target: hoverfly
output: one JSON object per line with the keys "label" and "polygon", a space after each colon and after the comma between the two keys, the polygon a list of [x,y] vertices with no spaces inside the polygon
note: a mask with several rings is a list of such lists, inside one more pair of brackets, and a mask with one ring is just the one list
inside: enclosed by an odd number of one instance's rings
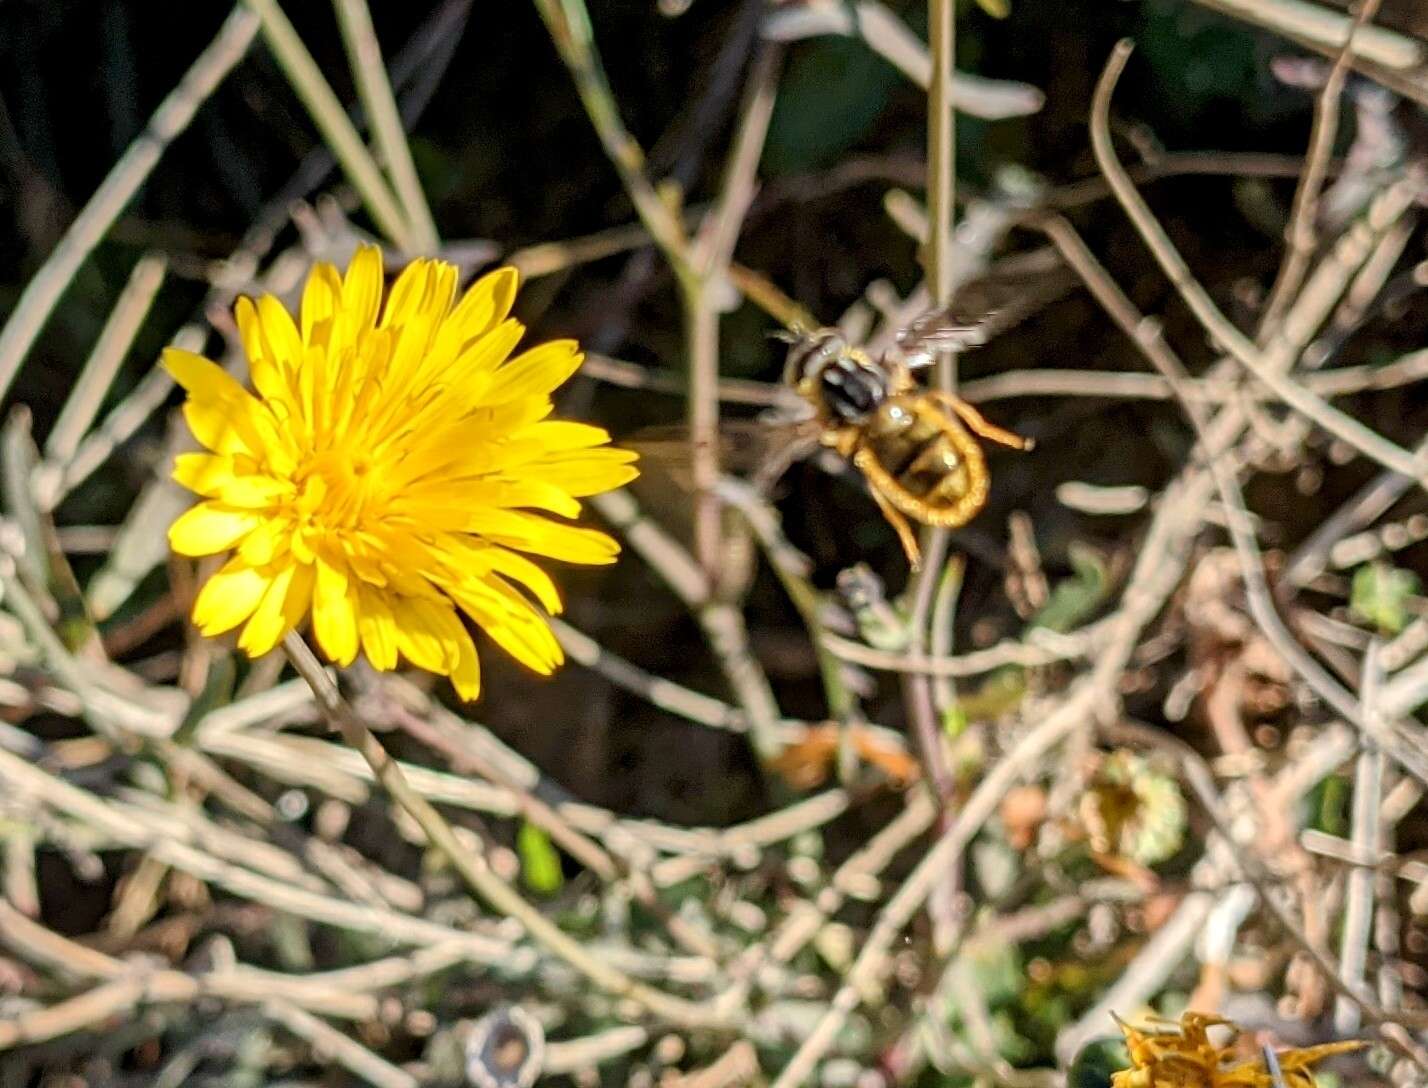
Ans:
{"label": "hoverfly", "polygon": [[847,342],[837,329],[791,330],[783,381],[798,394],[811,413],[818,443],[834,451],[862,474],[881,513],[895,530],[913,569],[920,565],[920,548],[909,520],[925,525],[952,528],[968,523],[985,504],[991,484],[984,453],[975,436],[1018,450],[1030,450],[1033,441],[991,424],[972,406],[951,393],[930,389],[914,380],[914,370],[930,366],[940,351],[960,351],[986,342],[997,311],[970,321],[949,311],[928,313],[898,334],[896,347],[877,358]]}
{"label": "hoverfly", "polygon": [[[952,307],[931,310],[899,330],[890,349],[877,354],[855,344],[835,327],[809,328],[794,324],[773,336],[789,343],[778,404],[758,419],[725,421],[720,430],[724,464],[742,463],[757,491],[768,491],[793,464],[821,448],[862,475],[883,516],[894,529],[913,569],[920,565],[920,551],[912,523],[953,528],[968,523],[985,505],[991,481],[979,438],[1019,450],[1030,450],[1033,441],[989,423],[973,406],[951,394],[928,388],[915,377],[945,352],[961,352],[981,345],[1069,291],[1076,279],[1050,250],[1038,250],[1002,259],[992,273],[963,287]],[[646,465],[677,463],[688,442],[679,428],[649,428],[638,444]],[[748,272],[742,288],[778,298],[779,307],[763,306],[787,319],[798,308],[770,284]]]}

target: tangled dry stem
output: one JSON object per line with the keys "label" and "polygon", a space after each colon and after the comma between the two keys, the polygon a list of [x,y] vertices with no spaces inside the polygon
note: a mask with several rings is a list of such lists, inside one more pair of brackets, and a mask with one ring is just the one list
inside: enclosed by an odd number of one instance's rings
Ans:
{"label": "tangled dry stem", "polygon": [[[0,1024],[0,1049],[34,1047],[202,998],[254,1011],[361,1078],[404,1088],[419,1078],[380,1055],[372,1038],[439,973],[458,969],[544,998],[574,1022],[640,1021],[551,1043],[546,1071],[575,1070],[648,1052],[666,1030],[720,1053],[688,1082],[734,1084],[759,1076],[758,1050],[787,1040],[751,1010],[788,1011],[814,993],[817,1015],[802,1020],[774,1088],[807,1084],[861,1006],[883,999],[897,972],[899,941],[1017,786],[1047,777],[1071,741],[1095,736],[1170,753],[1214,831],[1167,921],[1057,1044],[1062,1060],[1106,1027],[1106,1015],[1152,998],[1210,928],[1231,944],[1258,906],[1339,999],[1335,1026],[1347,1033],[1364,1024],[1425,1072],[1424,1026],[1368,920],[1394,908],[1380,874],[1425,884],[1425,876],[1394,854],[1392,826],[1411,811],[1428,779],[1421,728],[1408,717],[1426,695],[1412,664],[1388,676],[1385,647],[1372,640],[1350,677],[1335,675],[1304,647],[1266,565],[1241,489],[1264,404],[1277,400],[1291,411],[1279,440],[1300,454],[1318,427],[1409,486],[1422,483],[1424,462],[1326,402],[1328,397],[1422,379],[1422,353],[1389,366],[1312,373],[1326,327],[1350,294],[1377,296],[1425,186],[1411,165],[1383,180],[1361,218],[1315,247],[1312,230],[1345,65],[1396,72],[1389,85],[1418,87],[1422,74],[1394,66],[1399,39],[1373,33],[1371,1],[1328,51],[1338,77],[1325,89],[1289,237],[1290,250],[1257,339],[1231,325],[1176,252],[1116,155],[1108,123],[1111,91],[1129,53],[1115,53],[1092,104],[1092,136],[1104,179],[1043,197],[1032,215],[995,208],[978,261],[1015,221],[1035,222],[1157,374],[1022,371],[962,386],[967,396],[1175,397],[1197,437],[1181,471],[1157,494],[1133,564],[1105,615],[1056,640],[1029,637],[954,656],[922,652],[941,563],[930,563],[914,594],[911,654],[880,650],[827,629],[816,606],[800,608],[826,671],[841,661],[908,674],[909,710],[934,787],[907,790],[900,812],[840,864],[809,880],[793,843],[861,806],[863,792],[834,787],[729,829],[688,828],[629,818],[575,800],[487,731],[398,682],[355,709],[298,643],[289,649],[306,686],[284,683],[209,707],[174,686],[146,682],[57,630],[54,585],[21,575],[57,501],[161,405],[165,388],[148,383],[92,428],[114,350],[105,347],[37,467],[32,491],[9,487],[4,599],[39,667],[3,681],[9,706],[55,709],[85,721],[90,737],[45,746],[10,726],[0,732],[1,813],[21,829],[6,840],[0,941],[23,967],[25,1002]],[[1248,627],[1291,672],[1288,684],[1352,727],[1329,724],[1287,758],[1277,775],[1217,785],[1215,770],[1165,732],[1126,724],[1122,692],[1217,513],[1230,531]],[[775,402],[774,389],[717,381],[717,315],[778,86],[776,52],[753,63],[722,194],[711,209],[686,220],[653,188],[568,1],[542,0],[541,9],[641,219],[617,244],[655,240],[686,286],[690,374],[686,384],[696,435],[711,435],[720,397]],[[211,923],[217,893],[320,929],[385,941],[386,953],[339,970],[279,972],[238,963],[223,944],[196,970],[70,941],[37,922],[36,849],[46,841],[82,863],[109,849],[143,859],[145,877],[126,884],[110,930],[133,942]],[[569,656],[662,711],[703,727],[749,733],[765,762],[806,740],[815,724],[787,718],[751,644],[744,615],[712,578],[710,515],[693,554],[621,494],[598,506],[698,622],[733,695],[730,702],[650,674],[571,626],[561,632]],[[74,271],[174,136],[258,32],[258,20],[241,5],[27,291],[0,337],[0,387],[8,384]],[[432,879],[402,877],[330,837],[299,830],[233,776],[236,769],[351,811],[377,781],[418,826],[396,828],[438,849],[493,913],[438,916]],[[1327,948],[1327,926],[1257,838],[1270,815],[1244,800],[1248,784],[1268,790],[1282,812],[1350,758],[1355,762],[1354,811],[1349,840],[1305,843],[1348,864],[1338,956]],[[1225,358],[1192,380],[1154,317],[1141,314],[1058,209],[1112,193]],[[1011,666],[1046,679],[1004,722],[1004,745],[904,877],[887,876],[953,796],[930,679],[978,676]],[[537,825],[587,873],[603,910],[638,902],[656,922],[582,941],[513,886],[510,854],[461,824],[470,814]],[[951,3],[932,0],[929,298],[952,292]],[[956,986],[980,940],[1026,940],[1108,903],[1145,905],[1146,889],[1123,881],[1021,911],[997,905],[972,929],[943,925],[936,995]],[[930,999],[908,1014],[896,1060],[953,1062],[1002,1084],[1041,1082],[989,1056],[984,1029],[965,1049],[938,1036],[939,1004]],[[790,892],[768,909],[734,898],[691,913],[671,910],[662,896],[675,884],[709,875],[728,881],[762,867],[788,876]],[[1318,534],[1290,586],[1307,584],[1339,539],[1369,527],[1387,504],[1356,500]],[[368,193],[414,245],[436,241],[400,161],[394,194]],[[805,947],[831,948],[850,900],[876,903],[876,913],[837,970],[806,966]],[[103,592],[107,612],[123,603],[162,556],[126,548]],[[368,726],[385,716],[454,772],[393,759]],[[162,266],[142,265],[112,320],[116,339],[131,336]],[[528,272],[556,271],[614,250],[606,240],[552,244]],[[771,507],[740,489],[765,548],[791,558]],[[162,887],[183,882],[201,891],[192,910],[153,924]],[[1291,4],[1205,2],[1281,30]],[[640,388],[666,379],[614,360],[595,375]],[[794,555],[779,577],[804,607],[820,603]],[[349,747],[283,732],[326,715]],[[696,439],[706,503],[715,503],[718,466]],[[132,770],[147,762],[183,790],[169,796]],[[858,708],[834,688],[834,712],[851,726]],[[379,103],[381,135],[392,159],[392,115]],[[238,255],[256,267],[272,238]]]}

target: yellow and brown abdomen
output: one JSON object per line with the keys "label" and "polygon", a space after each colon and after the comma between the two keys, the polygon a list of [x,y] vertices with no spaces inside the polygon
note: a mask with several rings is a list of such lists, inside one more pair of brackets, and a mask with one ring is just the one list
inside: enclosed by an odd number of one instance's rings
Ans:
{"label": "yellow and brown abdomen", "polygon": [[959,420],[945,413],[925,395],[907,394],[889,397],[863,428],[853,462],[878,492],[900,511],[923,524],[956,527],[968,521],[985,505],[988,489],[988,476],[981,447]]}

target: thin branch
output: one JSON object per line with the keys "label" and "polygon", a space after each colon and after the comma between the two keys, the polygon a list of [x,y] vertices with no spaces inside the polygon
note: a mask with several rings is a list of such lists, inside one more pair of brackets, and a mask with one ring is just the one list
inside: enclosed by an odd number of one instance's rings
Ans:
{"label": "thin branch", "polygon": [[973,677],[1008,665],[1039,667],[1088,656],[1096,650],[1103,625],[1103,621],[1068,635],[1058,635],[1040,627],[1028,633],[1028,641],[1007,640],[985,649],[947,656],[912,656],[905,652],[884,651],[829,633],[823,637],[830,652],[841,659],[870,668],[891,672],[918,673],[933,677]]}
{"label": "thin branch", "polygon": [[[1294,639],[1280,618],[1267,585],[1251,521],[1235,477],[1214,448],[1212,428],[1199,403],[1182,396],[1181,403],[1196,431],[1227,515],[1227,525],[1238,558],[1252,617],[1278,652],[1328,706],[1366,732],[1399,760],[1405,767],[1428,782],[1428,762],[1408,744],[1364,714],[1360,702]],[[1130,50],[1124,41],[1115,49],[1100,80],[1092,104],[1091,135],[1096,157],[1114,192],[1162,263],[1180,260],[1172,248],[1162,249],[1154,237],[1170,244],[1158,222],[1134,189],[1114,153],[1109,128],[1109,99]],[[1063,252],[1084,271],[1089,270],[1088,283],[1109,311],[1177,390],[1188,378],[1183,366],[1161,337],[1159,322],[1146,322],[1066,225],[1059,230]],[[1257,368],[1278,381],[1289,381],[1256,361]],[[1257,356],[1257,350],[1245,340],[1249,352]],[[1204,293],[1192,280],[1193,291]]]}
{"label": "thin branch", "polygon": [[[1170,384],[1159,374],[1068,369],[1030,369],[1014,370],[964,382],[960,387],[962,396],[974,403],[1022,397],[1096,397],[1114,399],[1171,400],[1177,396]],[[1360,365],[1304,374],[1299,380],[1319,397],[1330,398],[1391,389],[1428,379],[1428,350],[1419,350],[1407,353],[1390,363]],[[1229,380],[1189,379],[1182,391],[1191,399],[1219,405],[1249,396],[1259,400],[1276,399],[1267,390],[1246,387]],[[744,395],[742,390],[730,390],[725,400]]]}
{"label": "thin branch", "polygon": [[[641,221],[602,229],[592,233],[554,241],[535,243],[510,252],[502,259],[520,271],[522,281],[526,281],[571,270],[582,265],[651,245],[653,240]],[[688,205],[683,210],[683,221],[687,227],[698,223],[709,211],[706,205]]]}
{"label": "thin branch", "polygon": [[[928,0],[929,40],[932,62],[927,101],[927,146],[928,237],[925,247],[925,276],[933,308],[949,305],[955,287],[953,217],[955,206],[955,119],[951,88],[955,41],[955,6],[952,0]],[[946,755],[928,676],[914,673],[904,678],[904,699],[928,779],[943,805],[949,803],[955,785]],[[919,657],[926,649],[931,610],[937,586],[942,577],[950,532],[939,525],[924,532],[922,565],[909,586],[908,654]],[[950,394],[956,390],[956,355],[949,350],[937,359],[935,381],[939,389]]]}
{"label": "thin branch", "polygon": [[[1223,315],[1197,280],[1126,174],[1115,153],[1107,125],[1092,130],[1092,142],[1097,160],[1131,221],[1187,305],[1218,344],[1285,403],[1375,461],[1422,483],[1424,464],[1410,452],[1385,439],[1351,417],[1334,408],[1296,382],[1266,364],[1259,348]],[[1092,107],[1094,115],[1107,115],[1111,96],[1133,48],[1131,41],[1123,40],[1115,47],[1099,82]]]}
{"label": "thin branch", "polygon": [[[952,79],[956,39],[955,5],[949,0],[928,0],[929,46],[932,64],[928,86],[927,127],[928,158],[927,179],[929,234],[926,274],[934,305],[944,306],[950,303],[954,285],[952,225],[956,198],[955,154],[956,148],[955,112],[953,108]],[[951,371],[951,382],[955,386],[955,371]]]}
{"label": "thin branch", "polygon": [[162,254],[149,254],[136,262],[129,279],[114,305],[45,443],[45,458],[51,461],[64,462],[71,458],[93,422],[164,280],[167,270],[167,260]]}
{"label": "thin branch", "polygon": [[441,242],[418,176],[366,0],[333,0],[361,100],[368,116],[378,149],[388,168],[410,229],[411,241],[418,253],[434,254]]}
{"label": "thin branch", "polygon": [[416,245],[411,228],[386,179],[306,46],[276,0],[242,0],[259,17],[268,46],[326,142],[341,165],[383,234],[404,251],[415,252]]}
{"label": "thin branch", "polygon": [[[859,0],[847,4],[826,0],[775,9],[766,21],[764,34],[774,40],[793,41],[820,34],[860,35],[870,49],[903,73],[911,81],[926,91],[933,77],[933,59],[923,41],[892,9],[877,0]],[[1034,114],[1044,106],[1045,96],[1038,88],[1017,81],[999,80],[953,71],[951,82],[952,100],[959,113],[994,121]]]}
{"label": "thin branch", "polygon": [[688,239],[681,219],[659,194],[644,172],[645,158],[643,150],[623,125],[614,95],[603,72],[588,13],[582,0],[534,0],[538,10],[575,83],[576,89],[610,161],[615,167],[649,235],[681,276],[688,274]]}
{"label": "thin branch", "polygon": [[749,725],[738,709],[723,701],[647,672],[604,647],[599,642],[560,619],[553,617],[550,624],[559,642],[571,660],[599,674],[616,686],[640,697],[656,708],[708,727],[736,732],[745,732]]}
{"label": "thin branch", "polygon": [[[1374,897],[1377,875],[1370,868],[1356,867],[1348,873],[1340,948],[1340,971],[1347,986],[1356,990],[1363,986],[1374,914]],[[1382,850],[1383,824],[1381,813],[1383,784],[1386,768],[1383,750],[1371,738],[1366,740],[1356,762],[1351,813],[1351,836],[1355,851],[1375,857]],[[1361,697],[1366,717],[1380,714],[1378,703],[1383,681],[1380,642],[1374,639],[1364,657]],[[1334,1010],[1335,1030],[1345,1037],[1359,1029],[1359,1006],[1340,996]]]}
{"label": "thin branch", "polygon": [[[1305,0],[1195,0],[1201,5],[1249,24],[1270,30],[1328,57],[1336,57],[1342,48],[1353,17]],[[1428,44],[1409,36],[1381,27],[1369,26],[1353,36],[1350,61],[1354,67],[1392,90],[1421,104],[1428,105]]]}
{"label": "thin branch", "polygon": [[1360,0],[1359,8],[1347,30],[1343,45],[1334,62],[1316,102],[1309,149],[1294,197],[1285,236],[1288,248],[1260,320],[1260,339],[1273,330],[1302,283],[1314,248],[1320,194],[1338,132],[1341,94],[1348,74],[1355,37],[1376,15],[1382,0]]}
{"label": "thin branch", "polygon": [[680,600],[695,615],[735,697],[748,722],[751,742],[763,763],[778,757],[785,745],[780,730],[781,712],[768,679],[749,645],[748,633],[742,612],[731,604],[715,599],[711,582],[688,551],[643,513],[628,492],[617,491],[591,497],[590,504],[623,534],[634,550],[655,570]]}
{"label": "thin branch", "polygon": [[818,1061],[833,1042],[848,1015],[861,1004],[878,976],[886,969],[889,948],[965,850],[975,833],[995,812],[1006,792],[1053,748],[1073,732],[1101,698],[1097,677],[1110,670],[1103,669],[1084,679],[1077,689],[1056,711],[1022,738],[981,782],[934,847],[930,849],[881,912],[845,980],[817,1024],[775,1080],[771,1088],[797,1088],[810,1078]]}
{"label": "thin branch", "polygon": [[718,587],[721,556],[720,502],[716,491],[719,475],[719,320],[722,294],[727,293],[727,272],[740,231],[756,191],[756,175],[773,111],[783,52],[778,46],[764,46],[749,78],[742,112],[719,200],[705,219],[688,255],[688,275],[679,277],[686,321],[689,384],[688,393],[688,418],[695,490],[694,551],[708,577]]}
{"label": "thin branch", "polygon": [[533,939],[606,991],[635,1001],[657,1016],[687,1027],[713,1027],[728,1024],[727,1012],[670,995],[636,980],[589,951],[580,941],[572,938],[522,898],[491,870],[488,860],[460,838],[432,804],[412,788],[400,768],[341,694],[313,653],[295,632],[284,638],[284,650],[299,674],[310,686],[326,719],[341,732],[349,745],[363,756],[386,791],[421,827],[432,846],[441,851],[475,893],[501,913],[518,920]]}
{"label": "thin branch", "polygon": [[380,1057],[345,1034],[333,1028],[317,1017],[290,1002],[274,998],[263,1003],[262,1010],[266,1016],[309,1044],[315,1055],[341,1066],[377,1088],[419,1088],[420,1083],[417,1078]]}

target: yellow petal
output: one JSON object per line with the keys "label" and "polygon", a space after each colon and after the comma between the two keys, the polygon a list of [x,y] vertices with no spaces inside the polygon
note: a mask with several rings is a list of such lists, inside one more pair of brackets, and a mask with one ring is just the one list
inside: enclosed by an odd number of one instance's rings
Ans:
{"label": "yellow petal", "polygon": [[168,347],[163,350],[161,364],[174,380],[192,396],[207,400],[239,400],[250,396],[241,384],[216,363],[192,352],[173,347]]}
{"label": "yellow petal", "polygon": [[264,406],[218,365],[200,355],[174,348],[166,348],[161,364],[190,395],[183,408],[185,417],[196,438],[214,452],[227,454],[242,453],[277,464],[287,464],[287,449]]}
{"label": "yellow petal", "polygon": [[511,360],[499,369],[483,395],[483,402],[495,405],[530,396],[545,397],[568,380],[582,364],[583,356],[573,340],[561,340],[540,345]]}
{"label": "yellow petal", "polygon": [[483,334],[508,316],[518,291],[519,283],[519,271],[511,266],[505,266],[482,275],[470,286],[448,321],[460,328],[466,339]]}
{"label": "yellow petal", "polygon": [[454,689],[461,699],[468,702],[473,701],[479,696],[481,687],[479,661],[475,646],[468,632],[462,627],[457,641],[458,659],[450,674]]}
{"label": "yellow petal", "polygon": [[184,403],[182,411],[191,432],[200,444],[217,453],[228,455],[241,454],[256,457],[260,455],[261,444],[246,433],[246,429],[237,425],[236,414],[222,401],[202,401],[191,398]]}
{"label": "yellow petal", "polygon": [[288,397],[287,370],[282,361],[272,357],[265,342],[257,312],[252,300],[246,297],[239,297],[235,305],[235,317],[249,365],[249,375],[254,386],[266,400],[280,400]]}
{"label": "yellow petal", "polygon": [[487,547],[482,558],[492,571],[516,582],[532,593],[549,613],[558,614],[564,609],[558,590],[550,576],[541,568],[523,556],[500,547]]}
{"label": "yellow petal", "polygon": [[275,296],[269,294],[261,297],[257,303],[258,317],[264,340],[272,358],[279,363],[290,373],[297,371],[304,356],[304,342],[289,312]]}
{"label": "yellow petal", "polygon": [[472,581],[453,591],[453,598],[496,643],[523,664],[542,675],[549,675],[564,661],[564,654],[546,620],[538,614],[530,604],[503,583]]}
{"label": "yellow petal", "polygon": [[524,465],[519,469],[521,480],[540,481],[557,486],[573,496],[580,497],[598,494],[621,487],[638,477],[640,471],[632,463],[638,458],[634,452],[613,448],[577,451]]}
{"label": "yellow petal", "polygon": [[296,627],[310,606],[314,574],[311,565],[292,563],[282,568],[270,583],[257,607],[239,637],[238,646],[251,657],[256,658],[270,652],[288,632]]}
{"label": "yellow petal", "polygon": [[384,281],[382,258],[378,247],[360,244],[348,267],[342,285],[342,306],[345,317],[352,322],[354,329],[359,332],[369,330],[375,325]]}
{"label": "yellow petal", "polygon": [[612,563],[619,554],[619,545],[607,535],[596,530],[562,524],[537,515],[508,510],[487,510],[472,513],[467,524],[468,531],[479,534],[495,543],[533,554],[580,564],[598,565]]}
{"label": "yellow petal", "polygon": [[540,422],[517,431],[511,436],[511,440],[538,444],[546,453],[553,453],[588,448],[603,445],[611,441],[608,432],[598,426],[570,421],[556,420]]}
{"label": "yellow petal", "polygon": [[294,534],[289,520],[272,517],[264,517],[238,546],[238,555],[249,564],[259,566],[273,562],[290,549]]}
{"label": "yellow petal", "polygon": [[497,573],[528,591],[548,613],[561,613],[560,593],[550,576],[525,557],[477,538],[442,532],[428,546],[427,564],[437,572],[430,576],[443,590]]}
{"label": "yellow petal", "polygon": [[363,649],[369,662],[376,670],[389,671],[395,668],[397,663],[397,638],[395,621],[387,600],[387,595],[358,583],[358,627]]}
{"label": "yellow petal", "polygon": [[459,627],[460,623],[450,605],[444,602],[404,598],[392,601],[398,651],[408,660],[419,668],[445,675],[457,663],[459,652],[452,637],[452,626]]}
{"label": "yellow petal", "polygon": [[[392,329],[395,339],[389,362],[389,372],[399,378],[385,394],[392,403],[409,397],[419,398],[431,391],[433,381],[448,371],[452,359],[432,351],[433,341],[453,301],[457,275],[455,267],[442,261],[427,261],[424,275],[411,281],[404,292],[401,279],[393,289],[382,318],[382,327]],[[444,398],[445,390],[436,390]]]}
{"label": "yellow petal", "polygon": [[344,536],[340,543],[342,555],[351,571],[356,578],[375,588],[385,588],[388,583],[379,559],[366,545],[365,541],[359,537]]}
{"label": "yellow petal", "polygon": [[454,355],[461,351],[465,345],[489,331],[506,318],[509,313],[517,292],[519,278],[516,268],[504,267],[486,274],[473,283],[445,321],[436,341],[436,350]]}
{"label": "yellow petal", "polygon": [[[494,445],[492,452],[503,453],[509,444],[508,435],[524,429],[548,416],[554,408],[550,399],[533,397],[517,400],[504,405],[472,408],[460,422],[463,427],[476,430],[483,438],[486,445]],[[529,460],[543,452],[537,447],[530,452],[513,460],[519,461]]]}
{"label": "yellow petal", "polygon": [[183,453],[176,457],[173,478],[178,484],[206,497],[218,499],[228,505],[249,508],[265,507],[294,494],[294,484],[252,471],[242,471],[233,456],[202,453]]}
{"label": "yellow petal", "polygon": [[168,537],[173,551],[186,556],[201,556],[213,554],[229,548],[259,524],[260,518],[251,511],[231,508],[212,502],[201,502],[180,516],[169,528]]}
{"label": "yellow petal", "polygon": [[523,477],[507,479],[438,479],[432,483],[411,486],[393,508],[435,527],[464,529],[469,511],[486,507],[507,508],[527,508],[547,511],[571,518],[580,515],[581,505],[560,487],[537,480],[528,480]]}
{"label": "yellow petal", "polygon": [[255,474],[246,474],[232,477],[223,483],[216,493],[216,497],[227,504],[241,508],[263,509],[292,496],[295,492],[295,486],[288,480],[278,480],[268,476]]}
{"label": "yellow petal", "polygon": [[508,357],[525,332],[524,325],[513,319],[507,319],[468,343],[455,358],[447,376],[453,387],[457,399],[475,405],[484,405],[485,382],[477,382],[476,378],[490,376]]}
{"label": "yellow petal", "polygon": [[425,260],[416,260],[409,264],[398,276],[388,294],[378,327],[383,328],[394,328],[404,324],[421,308],[423,297],[426,293],[433,262]]}
{"label": "yellow petal", "polygon": [[556,585],[546,572],[530,560],[505,548],[494,546],[475,538],[441,534],[431,546],[431,565],[447,572],[440,582],[443,587],[460,584],[472,578],[478,578],[494,573],[513,581],[531,593],[549,613],[562,612],[562,602]]}
{"label": "yellow petal", "polygon": [[301,323],[301,340],[306,345],[327,344],[326,332],[341,309],[343,285],[336,268],[329,263],[319,262],[312,267],[305,285],[300,307]]}
{"label": "yellow petal", "polygon": [[358,653],[360,641],[358,631],[355,592],[349,588],[347,572],[318,558],[316,562],[316,578],[313,603],[313,629],[318,643],[329,658],[340,666],[350,665]]}
{"label": "yellow petal", "polygon": [[182,486],[201,495],[212,497],[236,472],[233,458],[229,456],[197,452],[182,453],[176,457],[172,478]]}
{"label": "yellow petal", "polygon": [[252,567],[235,558],[208,579],[196,598],[193,611],[193,622],[203,635],[211,637],[229,631],[249,618],[257,607],[271,579],[270,575]]}

